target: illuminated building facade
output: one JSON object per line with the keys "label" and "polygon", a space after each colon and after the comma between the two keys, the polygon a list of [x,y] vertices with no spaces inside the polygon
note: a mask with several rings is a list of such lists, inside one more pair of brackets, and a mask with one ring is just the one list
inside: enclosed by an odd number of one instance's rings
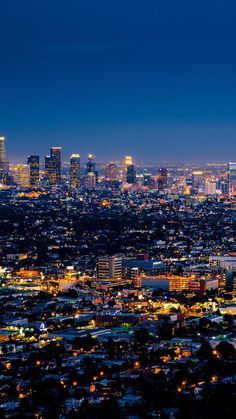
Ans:
{"label": "illuminated building facade", "polygon": [[98,259],[97,268],[97,278],[100,280],[110,280],[112,279],[117,281],[122,279],[122,257],[118,256],[103,256]]}
{"label": "illuminated building facade", "polygon": [[203,185],[204,175],[202,171],[193,171],[192,174],[192,189],[193,193],[198,193],[200,189]]}
{"label": "illuminated building facade", "polygon": [[0,178],[2,177],[9,172],[9,163],[6,158],[5,138],[6,137],[0,137]]}
{"label": "illuminated building facade", "polygon": [[56,182],[58,185],[61,181],[61,147],[51,147],[50,152],[51,157],[54,165],[55,167],[56,178]]}
{"label": "illuminated building facade", "polygon": [[215,195],[216,193],[216,182],[207,181],[205,184],[205,191],[206,195]]}
{"label": "illuminated building facade", "polygon": [[30,175],[29,166],[25,164],[18,164],[15,168],[13,176],[15,181],[17,185],[23,188],[25,188],[29,187],[30,183]]}
{"label": "illuminated building facade", "polygon": [[39,184],[39,156],[37,155],[29,155],[28,158],[27,162],[29,166],[30,185],[31,186],[38,186]]}
{"label": "illuminated building facade", "polygon": [[56,185],[57,181],[56,170],[55,157],[53,156],[45,156],[45,175],[50,186],[55,185]]}
{"label": "illuminated building facade", "polygon": [[116,164],[114,163],[110,163],[106,166],[105,171],[105,181],[108,182],[113,182],[117,181],[118,177],[118,168]]}
{"label": "illuminated building facade", "polygon": [[88,172],[84,178],[84,186],[90,188],[94,188],[96,185],[97,180],[96,175],[95,173],[91,172],[89,172],[89,174]]}
{"label": "illuminated building facade", "polygon": [[98,180],[98,173],[95,169],[96,165],[95,164],[95,155],[91,154],[90,155],[89,153],[88,158],[86,165],[86,175],[91,174],[91,173],[95,174],[96,184]]}
{"label": "illuminated building facade", "polygon": [[228,164],[228,183],[229,195],[235,195],[236,193],[236,162],[231,162],[229,163]]}
{"label": "illuminated building facade", "polygon": [[70,164],[70,185],[73,187],[78,187],[80,183],[80,155],[78,154],[73,154],[71,155]]}
{"label": "illuminated building facade", "polygon": [[123,162],[122,179],[122,183],[125,184],[127,183],[127,171],[128,167],[133,165],[133,161],[132,156],[125,156]]}
{"label": "illuminated building facade", "polygon": [[158,171],[158,190],[161,191],[165,190],[167,187],[167,181],[168,173],[167,168],[159,168]]}

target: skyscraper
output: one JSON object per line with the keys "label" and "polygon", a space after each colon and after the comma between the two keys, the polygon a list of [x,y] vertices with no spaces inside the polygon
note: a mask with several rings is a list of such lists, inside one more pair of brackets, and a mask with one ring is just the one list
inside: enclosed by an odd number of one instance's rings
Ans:
{"label": "skyscraper", "polygon": [[50,186],[56,185],[57,183],[56,165],[55,162],[55,156],[45,156],[45,175]]}
{"label": "skyscraper", "polygon": [[133,165],[133,161],[132,156],[125,156],[123,162],[122,178],[122,182],[124,186],[127,182],[127,170],[128,166],[132,166]]}
{"label": "skyscraper", "polygon": [[168,173],[167,168],[159,168],[158,171],[158,190],[161,191],[165,190],[167,187],[167,181]]}
{"label": "skyscraper", "polygon": [[5,141],[5,137],[0,137],[0,162],[2,162],[6,161],[6,156]]}
{"label": "skyscraper", "polygon": [[88,158],[86,165],[86,176],[91,173],[95,174],[96,182],[97,184],[98,180],[98,173],[95,169],[95,155],[91,154],[90,155],[89,153]]}
{"label": "skyscraper", "polygon": [[80,183],[80,155],[78,154],[73,154],[71,155],[70,164],[70,183],[72,187],[78,187]]}
{"label": "skyscraper", "polygon": [[38,186],[39,184],[39,156],[37,155],[29,155],[28,158],[27,163],[29,166],[30,174],[29,172],[30,178],[30,186]]}
{"label": "skyscraper", "polygon": [[5,177],[5,176],[9,171],[9,161],[7,161],[6,156],[5,139],[5,137],[0,137],[0,178]]}
{"label": "skyscraper", "polygon": [[200,188],[204,190],[204,173],[201,171],[193,171],[192,174],[192,189],[194,193],[198,193]]}
{"label": "skyscraper", "polygon": [[97,181],[96,174],[92,172],[88,172],[84,178],[84,186],[88,188],[94,188],[96,185]]}
{"label": "skyscraper", "polygon": [[90,173],[94,173],[95,171],[95,155],[91,154],[90,155],[89,153],[88,158],[86,165],[86,174]]}
{"label": "skyscraper", "polygon": [[56,182],[58,185],[61,181],[61,147],[51,147],[50,152],[51,158],[52,156],[52,161],[54,162],[55,168],[56,178]]}
{"label": "skyscraper", "polygon": [[229,195],[235,195],[236,193],[236,162],[231,162],[229,163],[228,164],[228,185]]}
{"label": "skyscraper", "polygon": [[105,181],[109,183],[114,182],[117,180],[118,176],[118,169],[116,164],[111,162],[107,166],[106,164],[105,171]]}
{"label": "skyscraper", "polygon": [[28,188],[30,184],[30,174],[29,165],[25,164],[17,164],[17,165],[15,168],[13,176],[15,181],[17,185],[23,188]]}
{"label": "skyscraper", "polygon": [[133,164],[128,166],[127,165],[127,169],[126,180],[127,184],[135,184],[136,180],[136,171],[134,166]]}

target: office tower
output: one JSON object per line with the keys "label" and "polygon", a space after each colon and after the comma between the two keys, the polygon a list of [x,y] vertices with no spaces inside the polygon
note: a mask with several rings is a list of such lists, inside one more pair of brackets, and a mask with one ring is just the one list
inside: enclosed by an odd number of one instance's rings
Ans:
{"label": "office tower", "polygon": [[98,180],[98,173],[95,169],[95,155],[91,154],[90,155],[89,153],[88,158],[86,165],[86,175],[90,173],[94,173],[95,174],[96,182],[97,184]]}
{"label": "office tower", "polygon": [[114,163],[109,163],[105,168],[105,181],[109,183],[111,182],[115,182],[118,178],[118,168],[116,164]]}
{"label": "office tower", "polygon": [[128,166],[127,166],[126,183],[129,184],[135,184],[136,180],[136,171],[134,166],[133,164]]}
{"label": "office tower", "polygon": [[143,175],[143,185],[149,187],[154,187],[154,181],[153,177],[151,173],[146,173],[146,171]]}
{"label": "office tower", "polygon": [[71,155],[70,164],[70,185],[73,187],[78,187],[80,183],[80,155],[78,154],[73,154]]}
{"label": "office tower", "polygon": [[28,156],[27,164],[29,165],[30,184],[30,186],[38,186],[39,184],[39,156],[37,155],[32,155]]}
{"label": "office tower", "polygon": [[6,156],[5,141],[5,137],[0,137],[0,162],[5,162],[6,160]]}
{"label": "office tower", "polygon": [[45,156],[45,175],[47,179],[50,186],[56,185],[57,183],[56,163],[55,157],[53,156]]}
{"label": "office tower", "polygon": [[161,191],[165,190],[167,188],[168,184],[167,180],[168,176],[168,172],[167,168],[159,168],[158,171],[158,190]]}
{"label": "office tower", "polygon": [[95,161],[95,155],[91,154],[88,155],[88,160],[86,164],[86,174],[89,173],[94,173],[95,171],[95,164],[94,159]]}
{"label": "office tower", "polygon": [[61,147],[51,147],[50,152],[51,157],[53,158],[52,161],[54,162],[56,175],[56,182],[58,185],[61,181]]}
{"label": "office tower", "polygon": [[202,171],[193,171],[192,174],[192,189],[194,193],[198,193],[201,188],[203,187],[204,181],[204,175]]}
{"label": "office tower", "polygon": [[4,177],[9,171],[9,161],[7,161],[6,156],[5,139],[5,137],[0,137],[0,178]]}
{"label": "office tower", "polygon": [[122,179],[122,183],[125,184],[127,183],[127,169],[128,167],[133,165],[133,161],[132,156],[125,156],[123,162]]}
{"label": "office tower", "polygon": [[208,181],[206,181],[205,184],[205,191],[206,195],[215,195],[216,193],[216,182]]}
{"label": "office tower", "polygon": [[228,164],[228,185],[229,195],[235,195],[236,193],[236,162],[231,162],[229,163]]}
{"label": "office tower", "polygon": [[90,188],[94,188],[96,185],[97,181],[96,172],[95,173],[91,172],[90,172],[86,174],[84,178],[84,186]]}
{"label": "office tower", "polygon": [[98,258],[97,269],[97,278],[100,280],[113,280],[120,281],[122,278],[122,257],[118,256],[103,256]]}
{"label": "office tower", "polygon": [[14,180],[18,186],[22,187],[23,188],[28,188],[30,184],[30,169],[28,165],[26,164],[17,164],[17,166],[16,166],[13,174]]}

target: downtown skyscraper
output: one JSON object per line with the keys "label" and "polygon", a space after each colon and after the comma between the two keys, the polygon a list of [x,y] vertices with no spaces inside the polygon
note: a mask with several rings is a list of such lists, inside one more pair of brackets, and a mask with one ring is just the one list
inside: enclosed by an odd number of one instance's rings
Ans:
{"label": "downtown skyscraper", "polygon": [[30,186],[38,186],[39,184],[39,156],[37,155],[30,155],[29,157],[28,155],[27,163],[29,166],[29,172],[30,182]]}
{"label": "downtown skyscraper", "polygon": [[0,177],[2,177],[8,173],[9,171],[9,162],[6,158],[6,152],[5,141],[5,137],[0,137]]}
{"label": "downtown skyscraper", "polygon": [[50,186],[56,185],[60,184],[61,180],[61,147],[51,147],[49,156],[45,156],[45,175],[47,179]]}
{"label": "downtown skyscraper", "polygon": [[70,164],[70,185],[73,187],[78,187],[80,183],[80,155],[78,154],[73,154],[71,155]]}

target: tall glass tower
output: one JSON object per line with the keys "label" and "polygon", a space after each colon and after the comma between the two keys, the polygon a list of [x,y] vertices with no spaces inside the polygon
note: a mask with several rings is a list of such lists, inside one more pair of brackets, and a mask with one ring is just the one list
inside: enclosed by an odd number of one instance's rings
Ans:
{"label": "tall glass tower", "polygon": [[30,185],[33,186],[38,186],[39,182],[39,156],[37,155],[29,155],[28,158],[27,162],[29,166],[30,174]]}
{"label": "tall glass tower", "polygon": [[78,187],[80,182],[80,155],[78,154],[73,154],[71,155],[70,164],[70,183],[72,187]]}
{"label": "tall glass tower", "polygon": [[229,163],[228,164],[228,183],[229,195],[235,195],[236,193],[236,162],[231,162]]}
{"label": "tall glass tower", "polygon": [[6,161],[6,156],[5,141],[5,137],[0,137],[0,161],[1,163]]}
{"label": "tall glass tower", "polygon": [[52,161],[54,161],[56,177],[56,182],[57,184],[61,182],[61,147],[51,147],[50,151],[50,155],[52,159]]}
{"label": "tall glass tower", "polygon": [[0,178],[5,177],[6,174],[9,173],[9,162],[6,158],[5,138],[6,137],[0,137]]}

